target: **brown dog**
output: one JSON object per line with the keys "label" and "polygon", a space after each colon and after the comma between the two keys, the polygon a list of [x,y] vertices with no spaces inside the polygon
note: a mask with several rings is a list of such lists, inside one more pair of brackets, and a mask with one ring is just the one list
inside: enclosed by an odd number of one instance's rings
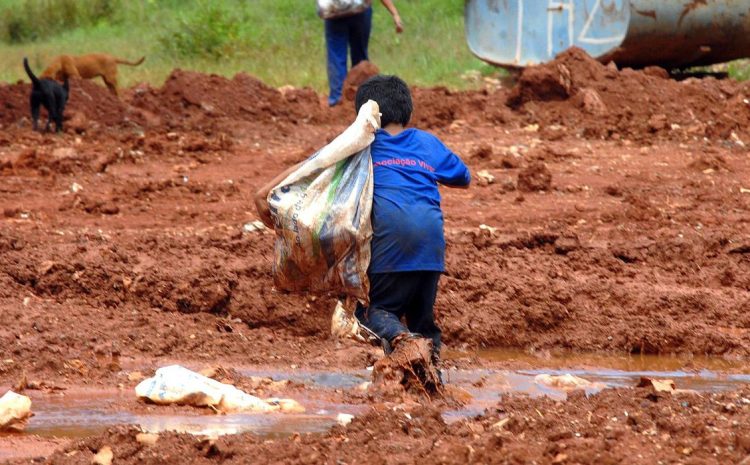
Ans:
{"label": "brown dog", "polygon": [[66,78],[79,78],[90,79],[101,76],[109,90],[118,96],[117,83],[117,64],[123,64],[133,66],[139,65],[146,59],[142,56],[138,61],[132,62],[120,59],[107,54],[100,53],[90,54],[77,56],[67,55],[61,55],[55,58],[52,63],[43,72],[40,77],[56,79],[63,82]]}

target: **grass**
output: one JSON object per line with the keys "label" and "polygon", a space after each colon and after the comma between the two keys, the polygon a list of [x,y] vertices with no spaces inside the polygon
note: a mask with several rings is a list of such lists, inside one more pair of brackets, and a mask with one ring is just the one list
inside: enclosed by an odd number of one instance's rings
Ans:
{"label": "grass", "polygon": [[[37,12],[38,21],[30,23],[53,29],[50,33],[28,34],[35,39],[20,43],[0,42],[0,62],[11,64],[0,69],[0,81],[27,80],[22,68],[22,57],[28,56],[33,69],[41,71],[52,57],[60,53],[77,54],[100,51],[131,60],[146,54],[145,64],[135,68],[123,67],[120,72],[121,83],[127,86],[143,80],[159,85],[174,67],[230,76],[241,71],[247,72],[274,86],[286,85],[310,86],[323,93],[327,88],[323,21],[317,17],[314,2],[307,0],[147,0],[135,2],[109,0],[116,11],[59,26],[60,20],[45,19]],[[371,59],[386,73],[400,74],[409,83],[422,86],[443,85],[453,88],[465,88],[474,85],[461,77],[470,71],[479,71],[483,76],[501,72],[475,58],[466,47],[463,28],[463,2],[452,0],[397,1],[406,31],[397,36],[389,14],[377,1],[374,7],[373,30],[369,49]],[[0,0],[1,32],[10,15],[24,10],[24,4],[67,3],[76,0]],[[82,3],[96,3],[107,0],[77,0]]]}
{"label": "grass", "polygon": [[[323,93],[327,88],[323,23],[316,15],[314,1],[308,0],[0,0],[0,62],[5,64],[0,70],[0,81],[28,80],[22,68],[22,57],[28,56],[33,69],[41,71],[53,56],[63,53],[78,54],[100,51],[131,60],[146,55],[146,63],[136,68],[123,67],[120,72],[120,84],[126,86],[145,81],[159,86],[173,68],[180,68],[231,76],[241,71],[254,75],[271,85],[310,86]],[[467,49],[463,26],[463,2],[456,0],[397,0],[406,31],[397,36],[388,12],[376,0],[369,56],[385,73],[398,74],[412,84],[423,86],[441,85],[460,89],[475,86],[475,81],[464,79],[466,75],[499,75],[503,72],[476,59]],[[731,77],[750,80],[750,60],[741,60],[726,65]]]}

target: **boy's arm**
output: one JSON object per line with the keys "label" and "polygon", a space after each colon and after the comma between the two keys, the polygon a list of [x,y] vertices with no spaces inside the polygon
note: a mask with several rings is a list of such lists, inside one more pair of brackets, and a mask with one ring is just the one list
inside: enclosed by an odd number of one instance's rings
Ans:
{"label": "boy's arm", "polygon": [[392,16],[394,23],[396,27],[396,32],[399,33],[403,32],[403,25],[398,11],[392,1],[393,0],[381,0],[381,2],[389,12]]}
{"label": "boy's arm", "polygon": [[471,175],[469,169],[459,157],[441,144],[444,151],[441,163],[437,165],[436,178],[437,182],[446,187],[464,189],[468,189],[471,181]]}
{"label": "boy's arm", "polygon": [[255,195],[254,200],[255,205],[261,220],[267,228],[273,228],[273,221],[267,199],[268,195],[272,189],[280,183],[293,172],[300,167],[303,161],[292,166],[278,175],[258,190]]}

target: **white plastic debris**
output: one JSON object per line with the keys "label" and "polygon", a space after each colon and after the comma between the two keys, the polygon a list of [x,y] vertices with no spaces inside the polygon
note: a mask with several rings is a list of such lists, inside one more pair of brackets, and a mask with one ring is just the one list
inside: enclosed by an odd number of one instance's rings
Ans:
{"label": "white plastic debris", "polygon": [[262,221],[256,220],[255,221],[249,222],[243,225],[243,231],[248,233],[255,232],[263,231],[266,228]]}
{"label": "white plastic debris", "polygon": [[354,415],[343,413],[339,413],[336,418],[336,422],[340,425],[343,426],[347,426],[353,420],[354,416]]}
{"label": "white plastic debris", "polygon": [[487,231],[490,235],[494,235],[497,230],[497,228],[489,226],[485,224],[480,224],[479,229],[482,231]]}
{"label": "white plastic debris", "polygon": [[73,182],[70,187],[70,191],[73,193],[77,193],[84,189],[83,188],[80,184],[76,183],[78,182]]}
{"label": "white plastic debris", "polygon": [[137,385],[135,389],[138,398],[148,399],[157,404],[183,404],[209,407],[222,412],[274,412],[297,413],[304,412],[304,407],[292,399],[279,399],[275,398],[263,399],[248,394],[232,385],[224,384],[178,365],[174,365],[157,369],[154,377],[146,379]]}
{"label": "white plastic debris", "polygon": [[108,446],[103,446],[92,459],[91,463],[94,465],[111,465],[113,460],[114,456],[112,449]]}
{"label": "white plastic debris", "polygon": [[477,173],[477,177],[479,180],[481,185],[486,185],[493,184],[495,181],[495,176],[491,174],[488,170],[481,170]]}
{"label": "white plastic debris", "polygon": [[600,383],[593,383],[585,379],[569,374],[560,375],[540,374],[535,377],[535,382],[549,387],[565,390],[570,390],[590,388],[603,387]]}
{"label": "white plastic debris", "polygon": [[361,328],[357,319],[353,314],[353,312],[347,311],[344,301],[338,300],[332,316],[331,327],[331,335],[338,338],[349,338],[360,341],[365,341],[361,334]]}
{"label": "white plastic debris", "polygon": [[0,399],[0,431],[21,431],[25,428],[29,418],[33,415],[31,411],[31,401],[29,397],[18,394],[12,391],[7,391]]}

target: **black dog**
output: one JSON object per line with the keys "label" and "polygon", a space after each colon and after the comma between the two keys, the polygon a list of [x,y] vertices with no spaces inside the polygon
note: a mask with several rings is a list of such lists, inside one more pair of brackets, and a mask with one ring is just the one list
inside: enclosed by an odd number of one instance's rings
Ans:
{"label": "black dog", "polygon": [[44,131],[49,131],[51,122],[55,121],[56,132],[63,131],[63,116],[64,108],[67,102],[69,93],[69,85],[67,77],[62,85],[52,79],[38,79],[31,70],[26,57],[23,61],[26,71],[32,82],[32,90],[30,98],[30,106],[34,131],[38,129],[38,123],[40,108],[41,104],[48,110],[48,120]]}

